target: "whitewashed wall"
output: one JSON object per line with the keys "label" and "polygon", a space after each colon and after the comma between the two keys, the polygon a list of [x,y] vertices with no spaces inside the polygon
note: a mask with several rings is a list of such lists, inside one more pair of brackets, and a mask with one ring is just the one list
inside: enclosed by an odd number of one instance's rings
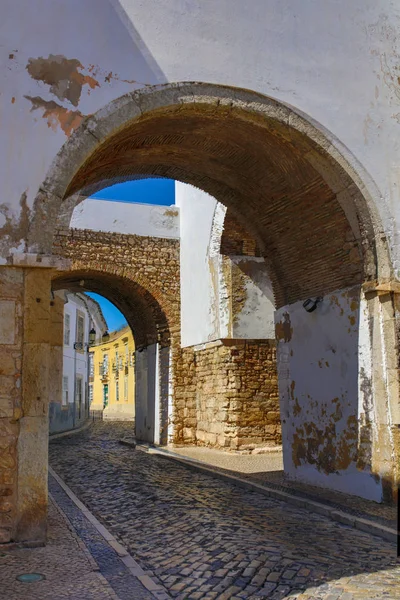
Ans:
{"label": "whitewashed wall", "polygon": [[232,337],[242,339],[275,339],[275,335],[274,314],[275,310],[272,286],[266,267],[265,262],[263,258],[243,256],[231,257],[232,269],[238,269],[244,277],[244,288],[245,300],[240,311],[235,312],[235,318],[232,324]]}
{"label": "whitewashed wall", "polygon": [[75,207],[70,224],[71,228],[86,229],[97,231],[112,232],[164,238],[179,239],[179,209],[174,206],[162,206],[137,203],[133,204],[96,199],[86,199]]}
{"label": "whitewashed wall", "polygon": [[177,182],[175,188],[175,201],[180,210],[181,230],[180,255],[181,283],[181,323],[182,343],[184,347],[203,343],[220,337],[218,317],[218,297],[214,292],[211,278],[209,260],[209,250],[214,214],[217,204],[216,199],[196,188]]}
{"label": "whitewashed wall", "polygon": [[[2,81],[0,147],[0,178],[2,185],[0,224],[16,223],[24,201],[29,208],[54,156],[71,131],[71,124],[83,115],[91,114],[118,96],[148,84],[194,80],[247,88],[268,95],[293,106],[333,133],[375,197],[389,238],[396,266],[400,268],[399,233],[400,214],[399,179],[400,149],[399,144],[400,87],[398,82],[400,5],[389,0],[326,0],[319,2],[312,0],[256,0],[246,4],[239,0],[146,0],[55,0],[13,0],[0,21],[0,35],[2,42],[0,68]],[[75,105],[65,99],[59,86],[34,79],[27,68],[29,61],[52,55],[78,60],[77,72],[82,74],[80,95]],[[2,254],[23,246],[19,239],[10,239]]]}

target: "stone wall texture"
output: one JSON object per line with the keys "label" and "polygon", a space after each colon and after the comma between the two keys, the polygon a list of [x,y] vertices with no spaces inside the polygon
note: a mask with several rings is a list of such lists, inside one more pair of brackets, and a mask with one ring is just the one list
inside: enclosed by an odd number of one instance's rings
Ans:
{"label": "stone wall texture", "polygon": [[81,291],[90,290],[102,294],[116,305],[124,314],[134,333],[137,346],[148,345],[157,341],[169,343],[169,337],[179,336],[180,324],[180,289],[179,240],[73,229],[62,229],[57,232],[54,244],[54,251],[57,255],[72,260],[71,271],[61,273],[56,286],[64,285],[72,291]]}
{"label": "stone wall texture", "polygon": [[[61,257],[71,259],[71,271],[60,274],[57,285],[76,290],[90,289],[104,295],[121,309],[133,330],[136,346],[152,344],[157,340],[171,347],[170,365],[173,402],[173,426],[169,441],[176,443],[193,443],[235,450],[250,450],[258,446],[279,444],[281,440],[276,365],[275,345],[272,341],[226,340],[197,349],[191,348],[182,349],[180,343],[180,284],[179,241],[159,238],[71,229],[58,230],[55,240],[55,252]],[[236,238],[242,237],[242,249],[244,229],[236,223]],[[255,242],[246,234],[246,239],[255,252]],[[165,443],[167,433],[163,430],[160,435]],[[252,251],[246,244],[245,252]],[[168,378],[164,372],[163,381]]]}
{"label": "stone wall texture", "polygon": [[197,349],[184,349],[176,378],[175,399],[176,412],[175,431],[175,442],[179,444],[192,443],[197,445],[234,450],[250,451],[263,446],[281,445],[281,434],[275,348],[274,342],[267,340],[222,340]]}

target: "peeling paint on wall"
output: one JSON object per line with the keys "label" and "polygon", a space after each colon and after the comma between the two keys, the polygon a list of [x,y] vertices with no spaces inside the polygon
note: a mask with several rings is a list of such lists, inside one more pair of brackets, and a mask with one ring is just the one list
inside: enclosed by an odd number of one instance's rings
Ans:
{"label": "peeling paint on wall", "polygon": [[276,337],[277,341],[281,340],[285,342],[290,342],[292,337],[293,329],[291,326],[290,316],[288,312],[285,312],[282,316],[283,320],[276,323],[275,328]]}
{"label": "peeling paint on wall", "polygon": [[84,68],[78,59],[68,59],[62,55],[55,55],[51,54],[46,58],[42,57],[34,58],[30,58],[26,67],[27,71],[34,80],[41,81],[50,86],[50,92],[56,96],[61,101],[66,100],[75,106],[78,106],[83,86],[87,84],[91,90],[99,86],[98,81],[89,75],[84,75],[79,71]]}
{"label": "peeling paint on wall", "polygon": [[25,191],[21,196],[19,204],[20,206],[20,213],[18,217],[14,216],[12,213],[9,205],[4,203],[0,205],[0,253],[7,255],[10,249],[14,247],[20,248],[22,240],[24,244],[28,234],[30,214],[30,210],[27,203],[27,195]]}
{"label": "peeling paint on wall", "polygon": [[47,120],[48,127],[55,131],[60,127],[68,138],[80,125],[84,117],[79,110],[76,111],[68,109],[53,101],[47,101],[37,96],[38,97],[23,96],[32,103],[31,112],[41,108],[43,111],[43,118]]}

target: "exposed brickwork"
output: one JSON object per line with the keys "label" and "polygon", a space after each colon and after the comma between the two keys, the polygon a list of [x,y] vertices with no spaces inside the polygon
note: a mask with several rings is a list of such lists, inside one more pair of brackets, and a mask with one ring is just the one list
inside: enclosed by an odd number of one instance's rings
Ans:
{"label": "exposed brickwork", "polygon": [[185,349],[182,359],[182,376],[177,378],[176,401],[177,412],[176,435],[176,443],[191,443],[235,450],[251,450],[262,445],[275,445],[281,443],[281,435],[275,349],[274,343],[270,341],[224,340],[216,344],[211,344],[200,350]]}
{"label": "exposed brickwork", "polygon": [[240,224],[232,214],[230,210],[227,210],[224,222],[224,226],[221,241],[220,253],[224,255],[262,256],[261,252],[253,236],[251,236],[244,226]]}

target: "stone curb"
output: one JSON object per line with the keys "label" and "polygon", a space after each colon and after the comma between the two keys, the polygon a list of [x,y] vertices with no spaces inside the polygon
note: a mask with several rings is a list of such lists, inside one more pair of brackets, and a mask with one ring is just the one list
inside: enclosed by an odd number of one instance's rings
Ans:
{"label": "stone curb", "polygon": [[[397,531],[374,521],[364,518],[356,516],[323,503],[319,501],[313,500],[285,492],[232,475],[215,470],[197,459],[185,458],[169,450],[162,449],[137,445],[135,449],[152,454],[156,454],[181,463],[189,468],[206,473],[211,476],[231,483],[237,486],[250,491],[254,491],[275,499],[286,502],[297,507],[305,508],[310,511],[327,517],[342,524],[353,527],[362,531],[382,538],[393,543],[397,543]],[[134,445],[125,441],[125,445]]]}
{"label": "stone curb", "polygon": [[55,499],[49,491],[49,498],[52,502],[56,510],[59,514],[68,529],[78,545],[82,551],[85,555],[93,571],[99,572],[99,567],[83,540],[79,537],[77,533],[67,516],[62,509],[57,503]]}
{"label": "stone curb", "polygon": [[[61,478],[57,475],[53,469],[49,466],[49,471],[52,476],[77,507],[92,524],[98,532],[106,541],[109,545],[117,554],[121,560],[133,576],[137,578],[148,591],[158,600],[169,600],[170,596],[145,572],[129,553],[125,547],[118,542],[115,538],[98,520],[78,498]],[[58,505],[55,503],[58,509]]]}
{"label": "stone curb", "polygon": [[74,429],[57,433],[53,434],[49,434],[49,441],[51,441],[54,439],[58,439],[67,436],[82,432],[83,431],[89,428],[93,424],[93,420],[89,418],[87,422],[84,425],[79,428]]}
{"label": "stone curb", "polygon": [[[77,544],[81,549],[83,553],[86,557],[92,569],[95,573],[98,578],[103,586],[107,588],[107,592],[112,600],[120,600],[119,598],[109,583],[106,579],[100,572],[99,567],[86,545],[76,532],[70,521],[67,516],[58,504],[50,492],[49,497],[52,501],[56,510],[65,523],[72,536],[73,536]],[[54,471],[53,474],[54,477]]]}

